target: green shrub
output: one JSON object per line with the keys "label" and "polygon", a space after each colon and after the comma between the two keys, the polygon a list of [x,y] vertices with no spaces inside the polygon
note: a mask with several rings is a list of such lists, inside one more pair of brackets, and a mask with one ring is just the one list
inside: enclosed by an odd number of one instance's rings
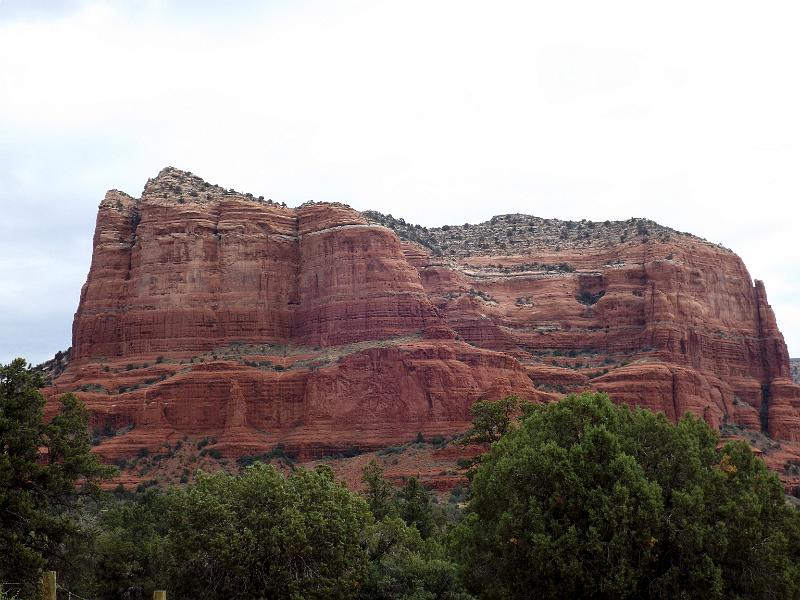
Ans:
{"label": "green shrub", "polygon": [[542,598],[788,598],[800,595],[800,512],[786,506],[781,483],[742,441],[717,449],[719,434],[702,421],[686,414],[676,426],[662,414],[616,406],[603,394],[586,394],[531,408],[522,426],[506,433],[481,460],[473,479],[469,513],[456,530],[454,547],[470,587],[483,598],[529,598],[532,589]]}

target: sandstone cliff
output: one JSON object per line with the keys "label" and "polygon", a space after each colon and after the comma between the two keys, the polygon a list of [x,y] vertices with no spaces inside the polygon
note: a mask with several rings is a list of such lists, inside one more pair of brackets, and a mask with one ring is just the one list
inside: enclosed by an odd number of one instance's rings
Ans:
{"label": "sandstone cliff", "polygon": [[795,383],[800,384],[800,359],[794,358],[796,359],[790,359],[790,365],[792,378]]}
{"label": "sandstone cliff", "polygon": [[500,216],[480,225],[426,229],[377,213],[360,213],[340,204],[309,203],[294,209],[208,184],[192,174],[169,168],[148,182],[140,199],[111,190],[99,206],[91,267],[74,321],[70,363],[46,393],[76,392],[86,401],[103,436],[97,450],[108,457],[125,456],[187,436],[215,438],[213,447],[226,456],[260,453],[280,445],[308,456],[349,448],[374,448],[412,439],[416,434],[449,435],[466,429],[471,402],[513,392],[534,401],[547,401],[568,390],[607,390],[617,401],[647,406],[675,418],[689,410],[716,425],[737,424],[789,440],[800,440],[800,388],[791,382],[788,354],[761,282],[753,283],[742,261],[729,250],[643,220],[601,223],[549,221],[523,215]]}
{"label": "sandstone cliff", "polygon": [[406,242],[408,257],[420,270],[425,290],[456,332],[473,345],[511,353],[526,369],[539,390],[564,392],[592,388],[608,392],[615,400],[661,410],[673,419],[690,410],[716,426],[729,423],[767,432],[776,437],[796,441],[800,435],[798,387],[791,382],[787,350],[761,281],[752,281],[742,260],[728,249],[642,219],[602,223],[547,220],[525,215],[503,215],[481,224],[424,229],[378,213],[367,213],[370,219],[394,229]]}

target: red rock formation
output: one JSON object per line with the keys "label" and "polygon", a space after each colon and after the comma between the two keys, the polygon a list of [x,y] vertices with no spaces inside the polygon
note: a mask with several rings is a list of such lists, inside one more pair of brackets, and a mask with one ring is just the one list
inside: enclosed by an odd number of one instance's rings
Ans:
{"label": "red rock formation", "polygon": [[[658,229],[652,236],[623,223],[593,225],[573,240],[548,221],[532,221],[525,231],[533,231],[511,250],[487,243],[480,251],[445,245],[454,235],[400,235],[342,204],[309,204],[293,209],[212,186],[187,173],[167,168],[147,184],[140,199],[110,191],[99,207],[91,267],[74,321],[71,361],[47,394],[75,391],[88,403],[97,425],[120,433],[103,439],[97,450],[108,457],[122,457],[188,436],[215,438],[214,447],[227,456],[261,453],[281,444],[308,457],[353,447],[373,448],[411,440],[418,434],[448,435],[468,428],[470,403],[514,392],[534,401],[549,400],[566,391],[607,390],[615,400],[661,410],[674,419],[689,410],[714,424],[735,423],[790,440],[800,440],[800,388],[790,381],[787,352],[760,281],[753,284],[743,263],[734,253],[684,234]],[[510,234],[519,227],[499,222]],[[469,232],[481,238],[480,225]]]}
{"label": "red rock formation", "polygon": [[472,254],[444,260],[432,257],[427,264],[417,260],[427,292],[453,329],[471,344],[514,354],[543,392],[563,392],[591,388],[608,392],[616,401],[645,406],[677,419],[687,410],[718,426],[727,422],[765,431],[783,439],[796,440],[800,434],[800,388],[790,381],[787,349],[760,281],[753,282],[740,258],[728,250],[685,235],[675,234],[614,243],[600,237],[593,244],[527,247],[524,254]]}
{"label": "red rock formation", "polygon": [[311,204],[291,209],[211,186],[188,174],[169,168],[147,184],[140,200],[112,190],[99,208],[92,265],[74,321],[72,361],[65,374],[56,380],[49,394],[75,389],[86,400],[97,422],[125,432],[103,442],[97,450],[109,457],[125,456],[186,435],[216,437],[216,447],[230,455],[264,452],[279,443],[306,454],[352,447],[375,447],[411,439],[418,433],[453,434],[469,425],[468,405],[480,397],[515,392],[532,399],[547,397],[535,391],[524,369],[512,357],[454,340],[455,334],[426,295],[418,271],[405,258],[399,238],[389,229],[371,224],[359,213],[341,205]]}

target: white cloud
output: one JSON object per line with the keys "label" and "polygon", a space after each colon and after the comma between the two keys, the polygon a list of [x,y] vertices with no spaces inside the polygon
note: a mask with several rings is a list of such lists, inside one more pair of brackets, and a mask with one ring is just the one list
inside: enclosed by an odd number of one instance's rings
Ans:
{"label": "white cloud", "polygon": [[[525,212],[547,217],[607,219],[644,216],[730,246],[743,257],[754,277],[763,279],[793,354],[800,355],[800,277],[793,240],[800,187],[795,169],[800,160],[800,83],[794,75],[800,42],[794,31],[800,8],[795,2],[673,2],[661,5],[639,2],[394,2],[382,1],[237,3],[235,9],[212,2],[162,1],[132,4],[117,2],[56,2],[53,12],[26,13],[22,2],[0,19],[0,203],[15,220],[2,224],[0,250],[8,257],[12,237],[35,259],[40,258],[38,229],[57,239],[90,240],[95,206],[106,188],[119,187],[137,196],[145,180],[167,164],[189,169],[214,182],[295,204],[308,199],[345,201],[358,208],[375,208],[427,225],[483,220],[497,213]],[[73,312],[74,298],[46,294],[53,315]],[[88,249],[74,241],[74,261],[83,273],[88,269]],[[2,319],[12,319],[18,306],[4,298]],[[62,285],[43,272],[40,289],[53,290]],[[7,357],[15,338],[3,336],[0,359]],[[41,349],[41,358],[68,342]]]}

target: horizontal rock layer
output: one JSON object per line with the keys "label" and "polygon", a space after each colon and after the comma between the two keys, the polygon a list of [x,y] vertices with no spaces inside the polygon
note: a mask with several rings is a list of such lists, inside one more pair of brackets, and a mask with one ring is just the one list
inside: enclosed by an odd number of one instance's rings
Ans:
{"label": "horizontal rock layer", "polygon": [[[294,209],[213,186],[188,173],[167,168],[147,184],[140,199],[111,190],[99,207],[91,268],[75,316],[70,364],[45,392],[50,396],[73,390],[88,402],[100,439],[99,452],[109,457],[122,457],[187,436],[214,438],[212,446],[225,456],[263,453],[280,444],[308,457],[351,448],[374,448],[412,439],[416,434],[449,435],[468,428],[470,404],[480,398],[497,398],[512,392],[534,401],[547,401],[569,391],[595,389],[609,392],[616,401],[659,409],[675,420],[688,410],[715,425],[737,424],[789,440],[800,440],[800,388],[792,382],[786,347],[760,281],[753,283],[742,261],[727,249],[654,225],[615,223],[565,226],[531,218],[524,227],[508,217],[468,228],[472,246],[435,230],[435,245],[417,228],[335,204],[310,203]],[[509,231],[501,246],[484,233]]]}

